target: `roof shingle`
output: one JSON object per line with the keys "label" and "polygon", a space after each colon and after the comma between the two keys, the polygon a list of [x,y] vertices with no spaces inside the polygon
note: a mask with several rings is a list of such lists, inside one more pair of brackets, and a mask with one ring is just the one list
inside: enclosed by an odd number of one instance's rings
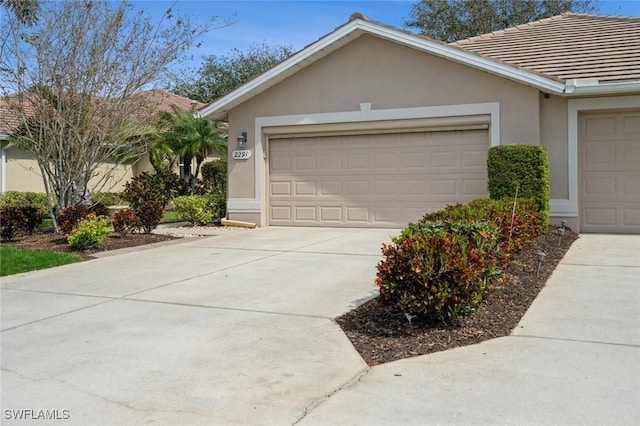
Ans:
{"label": "roof shingle", "polygon": [[562,82],[572,79],[590,78],[608,82],[640,79],[640,18],[566,13],[561,15],[503,30],[455,42],[450,44],[471,52],[518,68],[537,73]]}

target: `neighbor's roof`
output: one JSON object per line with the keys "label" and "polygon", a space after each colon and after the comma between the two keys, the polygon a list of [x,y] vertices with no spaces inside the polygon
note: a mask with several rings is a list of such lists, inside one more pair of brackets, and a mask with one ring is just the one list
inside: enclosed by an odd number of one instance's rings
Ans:
{"label": "neighbor's roof", "polygon": [[136,93],[138,94],[132,95],[136,97],[141,97],[152,104],[155,111],[172,112],[172,105],[184,110],[197,110],[205,106],[205,104],[162,90],[156,89],[152,89]]}
{"label": "neighbor's roof", "polygon": [[573,79],[596,79],[600,81],[614,81],[640,79],[640,18],[566,13],[562,15],[537,21],[512,28],[451,43],[466,50],[524,70],[532,71],[556,80],[564,82]]}
{"label": "neighbor's roof", "polygon": [[20,126],[22,116],[19,112],[20,104],[22,104],[25,109],[27,115],[33,114],[33,108],[30,107],[28,103],[20,103],[17,94],[13,94],[4,97],[0,97],[0,136],[9,134]]}
{"label": "neighbor's roof", "polygon": [[[172,105],[185,110],[197,110],[207,105],[172,93],[156,89],[149,90],[137,93],[132,96],[144,101],[148,110],[172,112]],[[4,97],[0,97],[0,135],[7,135],[20,126],[22,116],[18,109],[22,107],[26,109],[27,116],[33,113],[33,109],[28,102],[22,102],[18,94],[12,94]]]}
{"label": "neighbor's roof", "polygon": [[[640,73],[638,69],[640,50],[640,18],[612,17],[604,16],[567,14],[463,41],[448,44],[374,21],[358,13],[354,13],[349,21],[259,76],[200,110],[201,116],[216,119],[225,119],[230,110],[270,88],[318,60],[364,34],[373,35],[436,56],[462,64],[534,87],[543,92],[560,95],[633,93],[640,92]],[[516,62],[519,54],[528,61],[522,64]],[[579,64],[584,58],[586,65]]]}

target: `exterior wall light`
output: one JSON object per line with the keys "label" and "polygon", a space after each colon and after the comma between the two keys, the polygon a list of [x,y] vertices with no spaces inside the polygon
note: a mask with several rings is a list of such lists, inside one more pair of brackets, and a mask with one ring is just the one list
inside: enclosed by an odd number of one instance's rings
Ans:
{"label": "exterior wall light", "polygon": [[239,149],[244,149],[245,146],[247,141],[247,132],[242,132],[240,136],[237,138],[237,145]]}

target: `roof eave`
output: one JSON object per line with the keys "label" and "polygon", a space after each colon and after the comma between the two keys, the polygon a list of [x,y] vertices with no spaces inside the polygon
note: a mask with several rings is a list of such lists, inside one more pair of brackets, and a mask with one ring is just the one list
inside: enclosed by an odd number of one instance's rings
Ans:
{"label": "roof eave", "polygon": [[221,120],[226,119],[229,111],[249,99],[273,86],[316,60],[321,58],[363,34],[372,34],[422,51],[513,80],[520,83],[532,86],[546,93],[563,94],[565,89],[564,83],[530,72],[523,70],[465,51],[465,50],[376,23],[360,19],[355,19],[340,27],[333,32],[313,43],[268,71],[200,110],[201,116]]}

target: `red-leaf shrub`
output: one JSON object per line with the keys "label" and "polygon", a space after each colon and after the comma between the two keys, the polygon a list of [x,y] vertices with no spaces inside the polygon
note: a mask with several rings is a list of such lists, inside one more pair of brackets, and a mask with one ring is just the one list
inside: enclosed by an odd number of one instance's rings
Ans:
{"label": "red-leaf shrub", "polygon": [[87,217],[92,211],[89,206],[80,204],[80,205],[71,206],[63,209],[59,212],[57,220],[61,231],[66,234],[70,234],[76,227],[79,222]]}
{"label": "red-leaf shrub", "polygon": [[455,321],[457,316],[467,314],[480,302],[491,287],[491,280],[503,274],[500,269],[501,255],[498,245],[498,231],[494,225],[485,223],[462,223],[440,222],[432,224],[412,224],[389,244],[383,244],[382,251],[385,258],[378,263],[376,283],[379,287],[382,302],[400,307],[406,314],[417,316],[417,320],[433,323],[441,321],[448,323]]}
{"label": "red-leaf shrub", "polygon": [[134,210],[140,225],[145,233],[148,234],[157,227],[161,220],[164,212],[161,202],[152,199],[149,199],[136,203]]}
{"label": "red-leaf shrub", "polygon": [[542,221],[541,216],[537,209],[535,201],[531,199],[518,199],[514,206],[514,200],[503,199],[499,200],[483,199],[477,199],[468,203],[449,206],[442,210],[424,215],[420,221],[423,225],[431,222],[444,221],[469,223],[480,222],[486,222],[491,223],[497,227],[499,232],[498,241],[501,250],[507,255],[506,259],[520,250],[532,239],[542,234]]}
{"label": "red-leaf shrub", "polygon": [[129,208],[124,208],[126,209],[119,210],[114,213],[112,220],[112,224],[114,228],[115,232],[119,233],[123,238],[129,233],[133,233],[141,226],[138,218],[133,209]]}
{"label": "red-leaf shrub", "polygon": [[43,216],[39,208],[34,205],[6,205],[0,209],[0,237],[5,241],[11,241],[18,232],[18,231],[23,230],[31,234],[36,227],[42,222]]}

